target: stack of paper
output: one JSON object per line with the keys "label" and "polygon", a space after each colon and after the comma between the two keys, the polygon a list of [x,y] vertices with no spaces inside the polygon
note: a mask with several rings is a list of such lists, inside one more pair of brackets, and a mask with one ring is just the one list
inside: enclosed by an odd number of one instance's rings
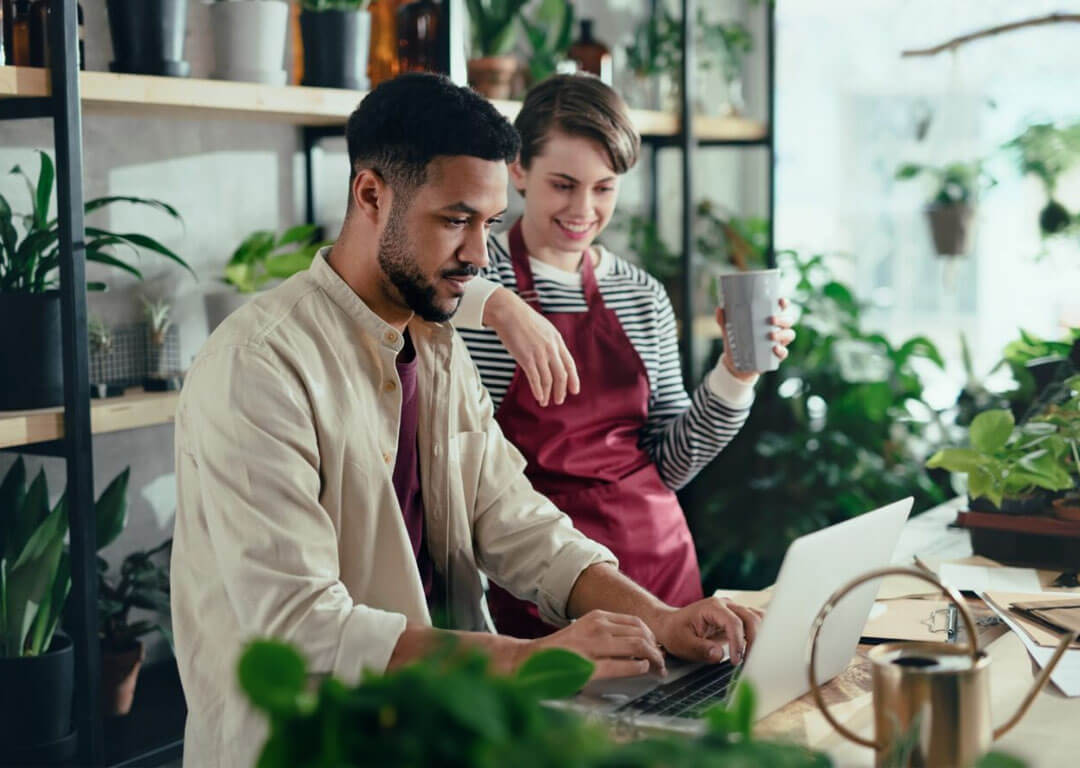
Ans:
{"label": "stack of paper", "polygon": [[[1045,593],[1030,594],[999,592],[984,592],[979,595],[985,602],[1021,640],[1038,665],[1043,668],[1054,653],[1060,636],[1034,621],[1008,609],[1013,602],[1021,602],[1034,599],[1045,599],[1049,596]],[[1074,644],[1062,657],[1058,665],[1051,674],[1051,681],[1066,695],[1072,697],[1080,696],[1080,646]]]}

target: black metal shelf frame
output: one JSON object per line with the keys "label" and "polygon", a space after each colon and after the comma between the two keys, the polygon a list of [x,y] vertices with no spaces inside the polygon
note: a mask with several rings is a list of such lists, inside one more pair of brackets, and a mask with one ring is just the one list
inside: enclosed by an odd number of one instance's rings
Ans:
{"label": "black metal shelf frame", "polygon": [[[51,93],[48,97],[0,99],[0,120],[51,118],[56,158],[64,368],[65,434],[59,452],[66,459],[72,578],[70,616],[75,655],[75,725],[79,735],[78,764],[89,766],[105,766],[104,724],[98,698],[101,664],[97,633],[96,539],[93,512],[93,459],[91,438],[85,249],[81,106],[78,73],[76,0],[50,0]],[[699,147],[764,147],[768,150],[770,180],[768,188],[769,263],[773,265],[775,132],[774,3],[767,0],[768,132],[765,139],[698,141],[694,134],[690,88],[697,57],[692,32],[697,0],[681,0],[683,38],[685,45],[681,75],[680,130],[678,137],[642,137],[650,145],[648,214],[654,223],[659,219],[658,152],[665,147],[681,149],[682,190],[682,303],[683,313],[682,344],[686,381],[694,379],[692,303],[695,260],[693,230],[694,154]],[[305,220],[315,223],[314,150],[323,138],[342,135],[341,127],[301,126],[300,136],[305,158]],[[131,755],[108,754],[109,764],[156,764],[176,757],[183,746],[171,735],[161,743],[142,747]],[[452,61],[448,51],[458,42],[454,16],[465,13],[460,0],[445,0],[447,40],[444,44],[444,68],[455,82],[465,82],[459,61]],[[650,12],[655,16],[657,0],[650,0]],[[165,686],[175,683],[165,675]]]}

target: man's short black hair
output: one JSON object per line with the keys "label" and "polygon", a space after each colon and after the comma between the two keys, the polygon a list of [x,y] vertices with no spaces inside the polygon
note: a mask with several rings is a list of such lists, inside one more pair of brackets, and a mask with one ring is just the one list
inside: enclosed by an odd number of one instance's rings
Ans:
{"label": "man's short black hair", "polygon": [[457,86],[444,76],[424,73],[409,73],[380,84],[364,98],[347,120],[346,135],[352,178],[360,169],[373,168],[397,192],[414,189],[425,181],[427,165],[438,156],[467,156],[494,161],[513,162],[521,148],[518,134],[508,120],[499,113],[491,103],[466,87]]}

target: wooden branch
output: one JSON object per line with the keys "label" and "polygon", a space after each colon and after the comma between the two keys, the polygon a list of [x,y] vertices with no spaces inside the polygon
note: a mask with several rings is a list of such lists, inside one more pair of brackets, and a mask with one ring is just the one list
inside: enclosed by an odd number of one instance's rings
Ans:
{"label": "wooden branch", "polygon": [[1080,14],[1053,13],[1045,16],[1021,20],[981,30],[955,38],[939,45],[930,48],[905,50],[901,52],[901,57],[932,56],[948,50],[954,50],[960,46],[977,39],[993,36],[1028,27],[1050,24],[1075,22],[1080,23]]}

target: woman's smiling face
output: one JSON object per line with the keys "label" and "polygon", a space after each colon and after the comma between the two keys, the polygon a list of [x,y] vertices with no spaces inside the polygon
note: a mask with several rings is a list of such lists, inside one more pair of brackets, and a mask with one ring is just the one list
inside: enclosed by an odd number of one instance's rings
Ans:
{"label": "woman's smiling face", "polygon": [[541,152],[533,157],[530,168],[526,169],[518,163],[511,165],[511,177],[515,186],[525,197],[524,225],[531,253],[541,258],[545,251],[563,254],[580,254],[588,248],[610,221],[617,199],[619,179],[602,144],[596,141],[555,130],[549,134]]}

